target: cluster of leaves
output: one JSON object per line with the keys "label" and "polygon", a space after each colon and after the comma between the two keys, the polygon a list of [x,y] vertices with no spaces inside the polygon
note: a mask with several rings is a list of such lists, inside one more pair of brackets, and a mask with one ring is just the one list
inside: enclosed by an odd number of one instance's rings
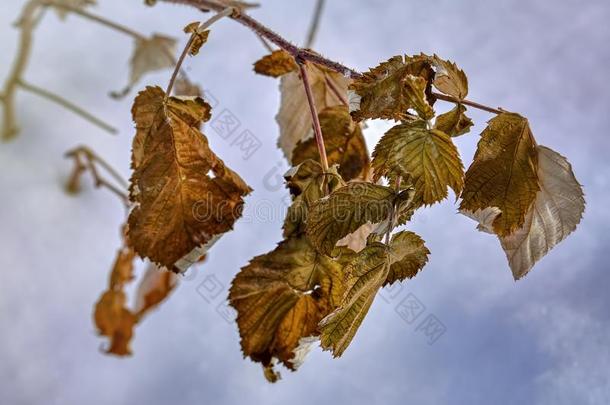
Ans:
{"label": "cluster of leaves", "polygon": [[[237,311],[243,353],[261,364],[269,381],[276,381],[279,377],[273,366],[278,361],[292,371],[301,363],[309,345],[318,339],[322,347],[339,357],[351,342],[380,289],[386,285],[414,277],[426,264],[430,253],[421,237],[408,230],[394,230],[407,224],[415,210],[447,199],[449,187],[461,200],[459,211],[479,221],[479,229],[497,235],[506,254],[515,279],[524,276],[540,258],[576,228],[584,209],[583,193],[566,159],[548,148],[536,144],[526,119],[517,114],[502,111],[490,121],[482,134],[474,160],[466,172],[453,138],[468,133],[473,124],[464,102],[468,93],[468,83],[465,73],[453,63],[433,55],[395,56],[352,81],[321,66],[306,64],[319,111],[319,118],[331,168],[326,171],[314,160],[317,156],[305,94],[299,88],[300,79],[295,60],[286,51],[277,51],[255,63],[256,73],[280,78],[281,106],[277,119],[280,126],[280,146],[294,168],[286,174],[286,183],[294,198],[284,225],[284,239],[275,250],[255,258],[236,275],[228,298]],[[361,122],[367,119],[384,119],[398,122],[376,144],[370,161],[361,133]],[[455,100],[455,108],[436,117],[434,106],[437,99],[435,90]]]}
{"label": "cluster of leaves", "polygon": [[[262,364],[266,378],[273,382],[281,377],[274,367],[279,362],[292,371],[298,368],[312,343],[317,342],[335,356],[341,356],[352,341],[382,287],[415,277],[428,261],[430,253],[422,238],[407,228],[415,211],[447,199],[450,188],[460,202],[459,211],[477,221],[479,230],[497,235],[515,279],[523,278],[539,260],[576,228],[585,208],[583,193],[566,159],[551,149],[537,144],[526,117],[499,109],[481,134],[473,162],[466,171],[453,138],[467,134],[475,123],[467,116],[468,79],[456,64],[434,55],[396,56],[360,75],[346,75],[328,64],[306,61],[285,50],[276,50],[254,64],[256,73],[280,79],[279,146],[292,168],[284,175],[292,200],[283,225],[283,239],[273,251],[253,258],[233,279],[228,301],[236,310],[243,354]],[[132,174],[125,197],[130,210],[124,233],[124,246],[119,250],[107,289],[96,304],[94,317],[99,333],[110,340],[109,353],[128,356],[134,328],[146,313],[166,299],[176,285],[176,275],[204,258],[212,244],[233,228],[252,189],[211,150],[201,127],[212,117],[212,108],[185,76],[175,82],[185,55],[196,56],[208,38],[214,17],[204,24],[192,23],[183,29],[190,37],[182,56],[176,62],[173,39],[158,35],[147,38],[137,35],[130,80],[124,94],[149,71],[176,66],[167,91],[155,86],[146,87],[134,100],[132,114],[136,129],[132,150]],[[369,155],[363,133],[364,122],[375,119],[395,121]],[[129,308],[124,287],[133,280],[134,261],[139,257],[152,263],[139,285],[135,307]],[[91,0],[57,0],[44,2],[63,12],[91,5]],[[252,5],[241,2],[218,0],[228,16]],[[103,182],[95,173],[95,164],[103,162],[90,152],[81,150],[98,184]],[[439,99],[455,103],[453,109],[437,115],[435,105]],[[87,167],[74,153],[78,174]]]}

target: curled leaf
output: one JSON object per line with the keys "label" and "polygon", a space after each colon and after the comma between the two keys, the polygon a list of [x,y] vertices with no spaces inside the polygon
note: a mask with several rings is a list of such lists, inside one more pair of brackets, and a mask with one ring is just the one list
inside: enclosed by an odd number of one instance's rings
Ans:
{"label": "curled leaf", "polygon": [[290,238],[282,242],[272,252],[256,257],[238,273],[231,286],[229,300],[238,313],[237,320],[241,338],[241,345],[243,353],[254,361],[262,363],[267,377],[272,383],[276,380],[277,375],[273,369],[273,363],[277,360],[292,370],[296,369],[300,360],[296,350],[301,346],[303,338],[318,336],[317,328],[318,322],[338,305],[343,293],[343,277],[342,268],[350,257],[347,251],[336,259],[331,259],[316,252],[304,236]]}
{"label": "curled leaf", "polygon": [[436,55],[429,57],[434,66],[435,74],[433,86],[443,93],[461,100],[465,99],[468,93],[468,80],[463,70],[459,69],[455,63],[441,59]]}
{"label": "curled leaf", "polygon": [[199,124],[209,118],[210,106],[201,99],[187,100],[169,97],[158,87],[149,87],[136,98],[132,111],[137,130],[132,153],[132,164],[134,171],[131,179],[130,198],[135,205],[129,216],[128,234],[130,243],[139,255],[171,270],[183,271],[204,253],[204,247],[232,228],[234,223],[241,215],[243,199],[251,190],[236,173],[229,169],[210,149],[206,138],[198,129]]}
{"label": "curled leaf", "polygon": [[468,133],[474,124],[472,120],[465,115],[466,109],[462,104],[458,104],[453,109],[446,113],[438,115],[435,122],[434,128],[447,134],[452,137],[456,137]]}
{"label": "curled leaf", "polygon": [[207,42],[209,36],[210,30],[199,31],[200,22],[194,22],[189,24],[184,28],[184,32],[191,35],[190,45],[188,52],[190,56],[196,56],[199,52],[202,46]]}
{"label": "curled leaf", "polygon": [[370,70],[351,84],[349,89],[355,93],[356,97],[352,96],[350,106],[351,113],[355,120],[359,121],[364,119],[373,118],[403,120],[408,117],[407,110],[413,108],[423,119],[431,119],[435,114],[428,100],[427,94],[429,90],[434,73],[428,60],[421,57],[406,57],[396,56]]}
{"label": "curled leaf", "polygon": [[298,70],[298,66],[292,56],[284,50],[277,50],[266,56],[254,63],[254,71],[259,74],[276,78],[291,72]]}

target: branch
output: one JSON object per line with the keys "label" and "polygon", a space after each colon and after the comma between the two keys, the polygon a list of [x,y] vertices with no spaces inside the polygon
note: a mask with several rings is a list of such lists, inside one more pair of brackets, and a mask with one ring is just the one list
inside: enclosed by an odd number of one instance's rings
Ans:
{"label": "branch", "polygon": [[60,96],[42,88],[30,84],[21,79],[17,83],[19,87],[20,87],[24,90],[55,103],[67,109],[96,126],[112,134],[117,134],[117,129],[88,112]]}
{"label": "branch", "polygon": [[[324,66],[332,70],[353,78],[361,77],[360,73],[339,63],[328,59],[310,50],[301,48],[288,41],[250,16],[237,10],[230,17],[234,20],[249,28],[264,38],[268,40],[289,53],[297,60],[307,61]],[[213,0],[161,0],[170,3],[188,5],[203,10],[213,10],[219,12],[227,8]]]}
{"label": "branch", "polygon": [[322,133],[319,119],[307,71],[303,61],[298,61],[300,70],[301,78],[303,83],[311,113],[315,138],[320,157],[320,162],[325,172],[327,172],[329,167],[328,165],[328,161]]}
{"label": "branch", "polygon": [[305,44],[305,48],[311,48],[315,40],[318,30],[325,2],[325,0],[317,0],[313,18],[309,29],[308,34],[307,40]]}
{"label": "branch", "polygon": [[[255,19],[242,12],[237,10],[230,17],[234,20],[249,28],[262,38],[268,40],[289,53],[298,61],[308,61],[320,65],[354,79],[360,78],[363,74],[339,63],[326,58],[309,49],[300,48],[282,37]],[[211,10],[220,11],[224,10],[225,6],[213,0],[160,0],[169,3],[188,5],[199,9],[203,11]],[[481,110],[496,114],[502,114],[504,110],[490,107],[474,102],[467,100],[461,100],[442,94],[434,92],[433,95],[441,100],[457,104],[461,103]]]}
{"label": "branch", "polygon": [[496,114],[501,114],[507,111],[500,108],[494,108],[468,100],[462,100],[455,98],[451,96],[436,92],[432,92],[433,96],[434,96],[438,99],[449,102],[457,104],[461,104],[466,105],[488,112]]}
{"label": "branch", "polygon": [[129,199],[127,193],[111,183],[101,176],[96,166],[97,163],[124,188],[128,187],[127,182],[120,176],[116,170],[89,148],[85,146],[80,146],[66,153],[66,157],[73,159],[75,164],[73,171],[66,184],[66,191],[72,194],[78,193],[80,189],[80,180],[83,173],[89,170],[93,179],[96,188],[104,187],[119,197],[125,206],[129,207]]}
{"label": "branch", "polygon": [[146,40],[145,36],[127,27],[112,21],[79,8],[71,6],[61,3],[57,3],[51,0],[43,0],[41,4],[47,6],[51,6],[60,8],[85,18],[132,37],[137,40]]}

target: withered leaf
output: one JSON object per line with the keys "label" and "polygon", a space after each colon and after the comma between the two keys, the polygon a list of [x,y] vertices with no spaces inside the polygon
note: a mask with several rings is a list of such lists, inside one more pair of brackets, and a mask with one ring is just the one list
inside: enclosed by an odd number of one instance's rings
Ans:
{"label": "withered leaf", "polygon": [[285,174],[284,178],[293,198],[292,205],[288,208],[283,228],[285,238],[305,231],[305,226],[310,208],[314,203],[339,187],[345,184],[341,177],[337,172],[336,166],[332,167],[325,173],[319,162],[309,159],[292,168]]}
{"label": "withered leaf", "polygon": [[[280,130],[278,145],[282,150],[290,163],[293,151],[298,142],[308,137],[312,130],[312,122],[310,110],[306,95],[299,72],[291,72],[280,77],[280,91],[281,95],[280,110],[276,117]],[[347,99],[347,87],[350,81],[343,75],[319,66],[309,63],[306,67],[312,89],[313,97],[317,108],[320,112],[328,107],[344,104],[342,98]]]}
{"label": "withered leaf", "polygon": [[113,97],[118,98],[124,97],[146,74],[165,69],[172,69],[175,65],[175,60],[174,55],[176,47],[176,39],[158,34],[153,34],[151,38],[139,39],[135,41],[134,51],[130,61],[130,77],[127,85],[122,91],[110,93]]}
{"label": "withered leaf", "polygon": [[422,204],[429,205],[445,199],[448,194],[448,187],[451,187],[458,196],[463,188],[463,166],[457,149],[448,135],[436,129],[428,129],[425,121],[421,120],[398,125],[392,128],[384,135],[376,146],[373,155],[374,180],[383,176],[390,177],[399,168],[410,176],[410,180],[415,188],[414,204],[417,206]]}
{"label": "withered leaf", "polygon": [[362,182],[352,182],[336,190],[327,197],[314,203],[310,210],[306,228],[307,235],[315,248],[323,254],[330,256],[335,248],[338,241],[368,222],[375,224],[388,219],[394,208],[397,196],[394,190],[388,187]]}
{"label": "withered leaf", "polygon": [[259,74],[276,78],[299,69],[294,58],[289,53],[284,50],[275,50],[270,54],[265,56],[254,64],[254,71]]}
{"label": "withered leaf", "polygon": [[390,244],[390,259],[391,265],[386,279],[383,285],[388,285],[397,281],[401,281],[412,278],[424,267],[427,262],[430,251],[426,248],[425,243],[417,234],[409,231],[402,231],[392,236]]}
{"label": "withered leaf", "polygon": [[269,380],[274,380],[276,375],[272,366],[276,359],[290,369],[295,370],[302,360],[295,352],[306,338],[318,335],[317,328],[318,322],[338,305],[343,294],[343,267],[351,257],[350,252],[346,250],[336,259],[329,258],[316,252],[304,236],[292,237],[282,242],[272,252],[256,257],[236,275],[230,290],[229,301],[238,313],[237,318],[241,339],[242,352],[254,361],[262,363]]}
{"label": "withered leaf", "polygon": [[202,46],[207,42],[209,36],[210,30],[199,31],[200,22],[194,22],[189,24],[184,28],[184,32],[191,35],[191,43],[189,47],[188,53],[192,56],[196,56],[199,52]]}
{"label": "withered leaf", "polygon": [[[505,252],[515,280],[519,279],[528,273],[537,261],[543,257],[554,247],[575,230],[581,219],[585,208],[585,204],[582,188],[574,176],[571,166],[565,157],[544,146],[538,146],[538,176],[540,183],[540,189],[532,206],[526,216],[523,226],[508,236],[499,236],[500,242]],[[485,209],[475,213],[463,212],[478,221],[480,230],[493,233],[493,221],[500,211],[496,209]]]}
{"label": "withered leaf", "polygon": [[468,133],[474,124],[472,120],[465,115],[466,107],[461,104],[458,104],[451,110],[446,113],[438,115],[435,122],[434,128],[443,132],[452,137],[456,137]]}
{"label": "withered leaf", "polygon": [[431,119],[434,115],[434,111],[429,103],[427,95],[434,73],[428,60],[421,57],[408,57],[396,56],[372,69],[356,80],[349,87],[350,91],[350,110],[355,120],[359,121],[364,119],[373,118],[403,120],[408,117],[407,110],[412,108],[424,119]]}
{"label": "withered leaf", "polygon": [[334,357],[341,356],[352,340],[368,311],[377,293],[387,278],[390,266],[390,254],[387,246],[381,243],[374,242],[361,251],[345,268],[346,279],[345,286],[345,292],[340,306],[319,323],[321,345],[324,349],[332,351]]}
{"label": "withered leaf", "polygon": [[460,210],[474,212],[494,207],[500,210],[501,214],[496,216],[493,222],[494,232],[501,236],[508,236],[524,225],[526,215],[533,203],[540,188],[537,172],[538,158],[535,141],[527,120],[516,113],[503,113],[489,121],[489,125],[482,133],[472,164],[465,174],[465,183]]}
{"label": "withered leaf", "polygon": [[468,80],[463,70],[459,69],[455,63],[439,58],[436,54],[430,57],[435,69],[434,87],[443,93],[461,100],[465,99],[468,93]]}
{"label": "withered leaf", "polygon": [[228,168],[210,149],[206,138],[198,129],[199,123],[209,118],[210,106],[201,99],[185,100],[167,96],[159,87],[149,87],[136,97],[132,111],[137,130],[132,153],[132,164],[134,171],[131,179],[130,198],[134,204],[128,220],[128,234],[130,243],[139,255],[171,270],[185,271],[189,263],[183,263],[176,269],[176,263],[182,258],[203,255],[202,247],[224,233],[232,229],[234,223],[241,215],[243,199],[251,190],[237,174]]}
{"label": "withered leaf", "polygon": [[178,283],[178,277],[175,273],[158,268],[153,265],[149,265],[144,275],[141,279],[136,294],[135,314],[139,322],[145,314],[154,309],[168,297],[176,287]]}
{"label": "withered leaf", "polygon": [[[366,142],[359,124],[355,123],[352,119],[346,106],[341,105],[326,108],[318,114],[329,164],[339,164],[338,173],[347,181],[357,178],[363,179],[368,171],[370,160]],[[292,164],[296,165],[308,159],[319,159],[319,153],[315,139],[313,136],[297,143],[292,155]]]}
{"label": "withered leaf", "polygon": [[131,350],[129,345],[133,334],[133,328],[136,322],[136,317],[130,310],[126,308],[126,294],[121,290],[108,290],[102,294],[100,300],[96,303],[94,315],[94,320],[100,334],[110,339],[110,344],[106,352],[120,356],[126,356],[131,354]]}

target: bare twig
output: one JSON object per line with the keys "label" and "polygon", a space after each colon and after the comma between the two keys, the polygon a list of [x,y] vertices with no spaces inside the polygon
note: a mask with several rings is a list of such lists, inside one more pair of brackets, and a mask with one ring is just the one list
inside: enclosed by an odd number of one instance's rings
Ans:
{"label": "bare twig", "polygon": [[310,48],[313,46],[318,31],[323,9],[324,8],[325,0],[317,0],[314,13],[308,33],[307,39],[305,43],[305,48]]}
{"label": "bare twig", "polygon": [[80,146],[66,153],[66,157],[73,159],[75,164],[74,168],[66,184],[66,189],[69,193],[76,194],[80,189],[80,180],[83,173],[89,171],[93,179],[96,188],[104,187],[119,197],[126,207],[129,206],[129,200],[127,192],[116,186],[108,181],[100,174],[96,165],[98,165],[102,168],[118,183],[125,189],[128,187],[127,182],[120,176],[116,170],[89,148],[85,146]]}
{"label": "bare twig", "polygon": [[45,0],[40,3],[46,6],[51,6],[66,10],[79,16],[85,18],[132,37],[137,40],[146,40],[145,36],[125,26],[109,20],[103,17],[96,15],[85,10],[62,3],[58,3],[51,0]]}
{"label": "bare twig", "polygon": [[20,29],[20,37],[17,51],[17,55],[12,68],[6,80],[4,90],[2,91],[4,112],[3,124],[1,133],[1,137],[5,142],[15,137],[19,131],[17,124],[15,104],[15,95],[19,81],[28,63],[31,52],[33,35],[34,30],[38,21],[35,14],[39,4],[37,0],[30,0],[24,7],[23,12],[18,22]]}
{"label": "bare twig", "polygon": [[328,165],[328,161],[322,133],[319,119],[308,75],[304,61],[298,61],[300,70],[301,78],[303,83],[311,113],[315,138],[320,157],[320,162],[325,172],[327,172],[329,167]]}
{"label": "bare twig", "polygon": [[57,104],[65,108],[78,115],[92,124],[112,134],[116,134],[118,130],[102,120],[60,96],[42,88],[33,85],[22,80],[18,80],[18,85],[23,89]]}
{"label": "bare twig", "polygon": [[186,45],[177,62],[166,91],[166,97],[170,97],[174,84],[179,72],[181,71],[181,67],[196,37],[198,32],[202,32],[209,28],[213,24],[217,21],[221,19],[234,13],[235,9],[231,7],[223,9],[209,19],[203,23],[197,28],[197,32],[193,33],[188,40]]}

